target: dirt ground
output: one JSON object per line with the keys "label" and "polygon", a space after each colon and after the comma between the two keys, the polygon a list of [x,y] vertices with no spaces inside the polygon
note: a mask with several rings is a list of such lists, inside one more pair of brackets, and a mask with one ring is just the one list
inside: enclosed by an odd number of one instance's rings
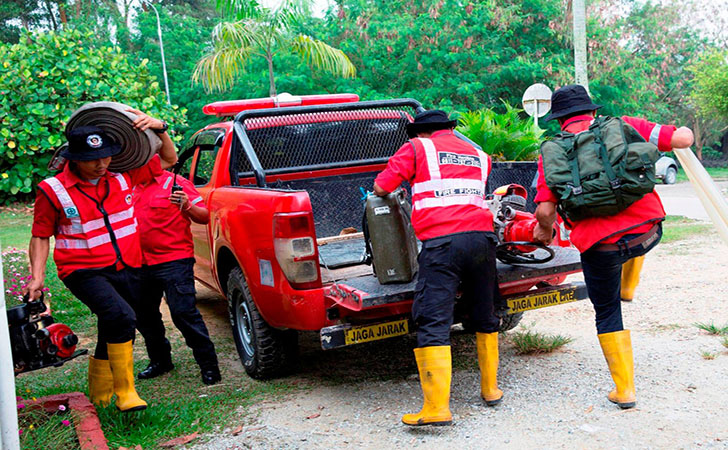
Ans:
{"label": "dirt ground", "polygon": [[[693,326],[697,322],[728,324],[728,247],[711,235],[660,245],[647,258],[634,303],[622,304],[626,327],[632,330],[636,370],[637,408],[623,411],[605,399],[612,383],[595,334],[592,309],[588,301],[527,312],[522,323],[537,331],[570,336],[574,341],[555,353],[537,356],[517,356],[507,337],[501,340],[500,386],[506,395],[498,407],[486,407],[479,398],[479,379],[472,335],[460,335],[453,338],[453,373],[451,407],[454,417],[454,426],[410,428],[400,424],[401,414],[418,410],[422,400],[412,350],[414,343],[412,336],[326,352],[319,349],[316,336],[303,336],[299,373],[285,380],[302,387],[281,400],[264,402],[241,414],[241,420],[221,426],[220,431],[197,441],[193,449],[306,448],[497,448],[728,448],[728,352],[719,339]],[[230,334],[223,302],[205,301],[205,314],[215,332]],[[229,363],[238,365],[241,378],[246,376],[232,354]],[[704,359],[702,352],[714,353],[715,359]]]}

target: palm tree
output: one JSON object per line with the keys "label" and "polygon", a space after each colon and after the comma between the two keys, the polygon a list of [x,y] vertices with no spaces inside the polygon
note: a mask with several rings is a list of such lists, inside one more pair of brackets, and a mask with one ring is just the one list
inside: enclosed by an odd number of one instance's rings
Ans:
{"label": "palm tree", "polygon": [[201,82],[207,91],[226,91],[234,85],[236,78],[253,57],[263,57],[268,63],[270,96],[276,96],[274,67],[274,57],[278,52],[288,50],[298,55],[313,69],[323,70],[340,77],[350,78],[356,76],[356,69],[344,52],[308,35],[297,33],[296,28],[302,23],[306,13],[310,11],[312,0],[284,0],[277,7],[269,8],[260,5],[254,0],[218,0],[218,7],[228,17],[233,16],[235,20],[218,23],[212,34],[212,49],[198,61],[193,76],[193,81],[197,83]]}
{"label": "palm tree", "polygon": [[575,65],[575,80],[577,84],[580,84],[589,90],[588,81],[587,61],[586,38],[586,15],[585,0],[573,0],[572,5],[573,11],[573,27],[574,43]]}

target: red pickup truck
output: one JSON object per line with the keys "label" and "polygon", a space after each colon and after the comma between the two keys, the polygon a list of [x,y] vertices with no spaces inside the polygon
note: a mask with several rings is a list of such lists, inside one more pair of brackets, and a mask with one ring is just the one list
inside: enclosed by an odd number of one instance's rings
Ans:
{"label": "red pickup truck", "polygon": [[[212,217],[208,225],[192,225],[196,256],[195,277],[227,298],[235,344],[247,373],[258,380],[283,375],[294,367],[299,331],[319,331],[324,350],[407,334],[413,330],[410,314],[415,282],[381,285],[362,257],[365,246],[361,230],[363,209],[362,190],[370,190],[376,174],[385,168],[388,158],[408,139],[404,127],[423,107],[413,99],[359,102],[356,95],[342,94],[219,102],[204,106],[204,113],[226,118],[195,133],[183,155],[190,155],[189,176],[202,195]],[[555,248],[555,259],[543,264],[513,265],[499,263],[499,284],[503,299],[499,309],[504,330],[515,327],[523,311],[579,300],[587,297],[583,284],[562,284],[566,275],[580,271],[578,251],[567,248]],[[503,163],[495,165],[488,183],[488,190],[514,181],[531,187],[535,163]],[[522,167],[528,167],[526,179],[517,180],[511,175],[523,172]],[[457,321],[467,327],[467,318],[458,313]]]}

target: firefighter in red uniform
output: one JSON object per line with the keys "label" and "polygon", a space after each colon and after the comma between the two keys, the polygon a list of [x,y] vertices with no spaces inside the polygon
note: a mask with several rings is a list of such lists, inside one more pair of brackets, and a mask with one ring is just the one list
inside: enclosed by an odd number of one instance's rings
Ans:
{"label": "firefighter in red uniform", "polygon": [[120,411],[133,411],[146,408],[147,403],[138,396],[134,385],[132,344],[135,333],[135,315],[130,304],[138,299],[139,273],[141,256],[137,226],[132,200],[132,190],[134,186],[162,173],[162,169],[173,165],[177,160],[174,145],[166,132],[166,123],[135,110],[129,110],[138,116],[133,125],[140,130],[151,129],[157,131],[163,142],[159,158],[156,154],[146,165],[122,174],[109,172],[107,168],[113,156],[122,150],[101,128],[93,126],[77,127],[67,135],[69,146],[62,155],[68,162],[61,173],[40,183],[37,193],[29,252],[32,278],[27,288],[30,298],[38,298],[44,285],[46,263],[49,252],[51,235],[55,238],[54,258],[60,278],[71,292],[98,317],[98,340],[94,356],[89,358],[89,396],[95,404],[108,405],[114,393],[117,397],[116,405]]}
{"label": "firefighter in red uniform", "polygon": [[[662,232],[661,223],[666,216],[658,194],[652,191],[622,211],[612,216],[591,217],[571,223],[570,240],[581,253],[582,268],[590,299],[595,309],[598,338],[616,387],[608,396],[609,400],[623,408],[632,408],[636,401],[634,382],[633,357],[630,332],[623,328],[620,295],[620,283],[624,264],[642,256],[659,243]],[[552,111],[548,119],[558,119],[562,130],[575,134],[587,130],[594,119],[596,110],[602,106],[594,104],[585,89],[579,85],[569,85],[556,90],[552,96]],[[693,142],[693,134],[689,128],[655,124],[642,119],[624,116],[623,120],[635,128],[644,139],[654,144],[662,151],[691,146]],[[534,238],[538,241],[548,244],[552,239],[558,199],[546,184],[543,161],[539,158],[539,173],[535,201],[538,205],[535,215],[539,223],[534,232]]]}
{"label": "firefighter in red uniform", "polygon": [[412,312],[417,329],[417,347],[414,351],[419,371],[425,404],[419,413],[404,415],[401,421],[408,425],[449,425],[452,420],[449,404],[451,372],[450,328],[452,324],[456,292],[462,282],[465,298],[471,299],[470,316],[476,332],[477,350],[481,376],[481,396],[488,405],[496,405],[503,395],[497,386],[499,320],[494,314],[494,298],[498,293],[495,254],[496,237],[493,233],[493,218],[485,202],[485,186],[491,167],[490,157],[452,133],[457,122],[438,109],[420,113],[406,128],[410,139],[390,159],[386,169],[377,176],[374,186],[375,195],[385,196],[406,180],[411,184],[413,205],[412,222],[416,235],[422,242],[422,249],[418,258],[419,272]]}
{"label": "firefighter in red uniform", "polygon": [[[171,357],[171,346],[165,336],[165,329],[160,311],[161,297],[165,296],[173,322],[183,335],[200,368],[203,383],[210,385],[220,381],[221,377],[214,345],[210,339],[207,328],[199,311],[195,306],[194,249],[190,222],[205,224],[209,221],[209,214],[200,195],[191,182],[166,171],[162,174],[135,189],[135,206],[138,213],[143,263],[142,272],[142,300],[136,304],[137,328],[144,338],[150,360],[148,367],[137,375],[141,379],[150,379],[168,372],[174,368]],[[182,187],[180,191],[173,191],[174,187]]]}

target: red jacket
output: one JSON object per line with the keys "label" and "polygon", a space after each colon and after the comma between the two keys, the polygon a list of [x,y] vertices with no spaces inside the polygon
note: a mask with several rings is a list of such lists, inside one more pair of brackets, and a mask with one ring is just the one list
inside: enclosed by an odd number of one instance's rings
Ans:
{"label": "red jacket", "polygon": [[378,186],[390,192],[397,188],[403,181],[409,181],[412,187],[413,206],[412,223],[417,236],[421,241],[449,234],[472,231],[493,231],[493,217],[484,201],[486,180],[491,169],[491,161],[489,156],[456,136],[449,130],[434,132],[430,139],[416,138],[406,143],[390,158],[386,169],[378,175],[375,181]]}
{"label": "red jacket", "polygon": [[[137,186],[134,190],[136,214],[138,219],[142,253],[143,265],[154,265],[176,260],[194,257],[194,247],[190,226],[191,220],[180,210],[178,205],[173,204],[169,201],[174,177],[171,172],[166,171],[144,184]],[[199,204],[203,199],[190,181],[178,175],[176,182],[183,187],[183,191],[187,194],[191,205]]]}
{"label": "red jacket", "polygon": [[[594,217],[572,222],[570,240],[581,253],[598,243],[613,243],[618,241],[623,235],[633,233],[639,234],[648,231],[655,223],[663,220],[665,216],[664,210],[658,194],[653,191],[631,205],[623,211],[613,216],[599,217]],[[623,120],[634,127],[643,138],[658,146],[659,151],[672,151],[671,143],[672,136],[676,128],[672,126],[661,125],[649,122],[643,119],[623,116]],[[546,201],[557,203],[558,199],[547,186],[545,181],[542,158],[539,156],[538,169],[537,194],[534,201],[538,203]],[[562,126],[562,130],[572,133],[577,133],[587,130],[593,119],[590,115],[583,115],[570,118]]]}
{"label": "red jacket", "polygon": [[40,183],[36,199],[32,232],[35,237],[55,237],[54,259],[60,278],[64,278],[76,270],[108,267],[115,264],[136,267],[141,266],[141,256],[137,223],[134,213],[132,189],[136,184],[143,182],[162,172],[159,157],[155,156],[147,165],[123,174],[108,172],[94,185],[77,177],[66,164],[63,172]]}

